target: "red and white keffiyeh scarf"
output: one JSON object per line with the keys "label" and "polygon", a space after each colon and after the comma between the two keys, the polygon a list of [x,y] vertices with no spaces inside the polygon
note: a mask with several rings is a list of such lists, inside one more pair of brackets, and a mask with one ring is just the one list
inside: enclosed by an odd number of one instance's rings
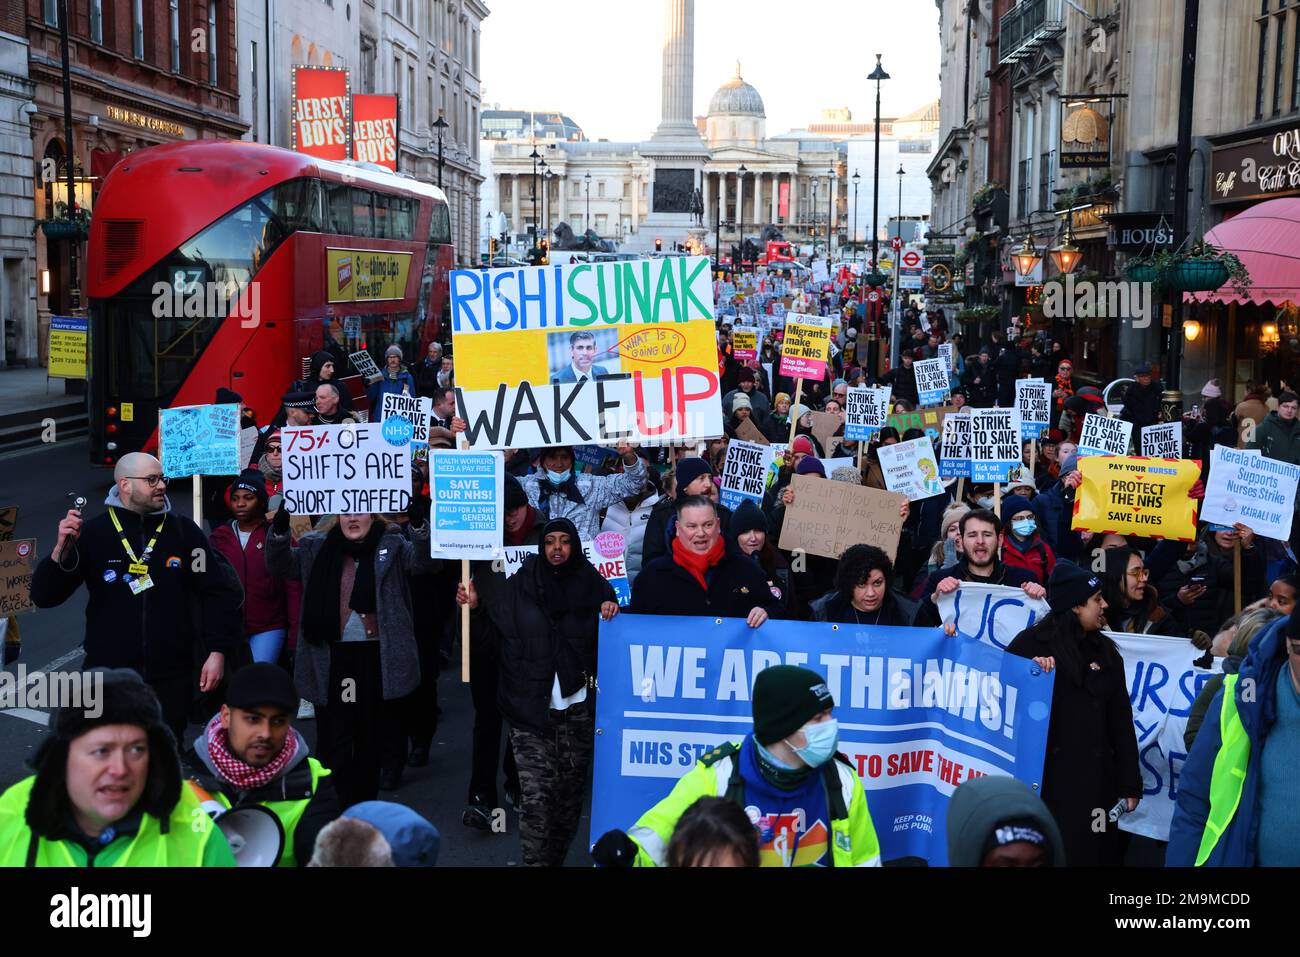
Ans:
{"label": "red and white keffiyeh scarf", "polygon": [[241,791],[255,790],[274,781],[292,761],[298,748],[298,737],[296,733],[291,733],[280,753],[266,767],[256,768],[247,765],[230,750],[228,732],[221,726],[220,715],[215,715],[206,729],[206,738],[209,755],[219,774],[231,784]]}

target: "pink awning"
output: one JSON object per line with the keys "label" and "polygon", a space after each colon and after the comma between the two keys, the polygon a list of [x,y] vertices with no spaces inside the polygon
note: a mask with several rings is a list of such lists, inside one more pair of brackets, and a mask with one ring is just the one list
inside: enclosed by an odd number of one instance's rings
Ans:
{"label": "pink awning", "polygon": [[1230,283],[1213,292],[1185,293],[1184,302],[1250,303],[1279,306],[1289,302],[1300,303],[1300,197],[1264,201],[1220,224],[1205,235],[1206,242],[1237,256],[1249,271],[1251,285],[1245,296],[1238,295]]}

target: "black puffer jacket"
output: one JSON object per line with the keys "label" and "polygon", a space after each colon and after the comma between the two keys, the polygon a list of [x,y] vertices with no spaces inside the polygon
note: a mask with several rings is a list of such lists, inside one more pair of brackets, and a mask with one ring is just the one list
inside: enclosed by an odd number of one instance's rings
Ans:
{"label": "black puffer jacket", "polygon": [[[596,671],[599,612],[601,603],[618,601],[613,588],[582,555],[575,531],[569,533],[575,550],[575,585],[593,598],[558,613],[546,594],[544,554],[529,556],[515,575],[503,581],[489,575],[476,582],[481,608],[485,608],[500,635],[500,672],[498,702],[503,715],[516,727],[538,733],[547,732],[551,697],[557,674],[561,675],[561,693],[567,696],[576,693],[576,687],[564,687],[578,674],[584,676],[590,692]],[[547,528],[561,524],[573,525],[565,520],[557,520],[547,524]]]}

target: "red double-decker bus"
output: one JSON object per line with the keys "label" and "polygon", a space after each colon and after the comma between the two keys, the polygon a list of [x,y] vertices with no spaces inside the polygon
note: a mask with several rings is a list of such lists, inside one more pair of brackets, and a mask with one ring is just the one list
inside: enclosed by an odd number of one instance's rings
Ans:
{"label": "red double-decker bus", "polygon": [[267,145],[233,141],[193,141],[149,148],[129,155],[112,170],[97,197],[89,244],[88,283],[91,316],[89,394],[91,462],[111,466],[127,452],[156,449],[159,408],[212,403],[221,386],[237,392],[265,425],[278,413],[281,394],[304,373],[304,359],[323,349],[334,355],[336,376],[360,398],[363,381],[350,355],[367,351],[381,369],[386,346],[399,344],[408,363],[421,359],[429,342],[438,338],[448,301],[448,275],[454,260],[447,200],[438,188],[367,164],[330,162]]}

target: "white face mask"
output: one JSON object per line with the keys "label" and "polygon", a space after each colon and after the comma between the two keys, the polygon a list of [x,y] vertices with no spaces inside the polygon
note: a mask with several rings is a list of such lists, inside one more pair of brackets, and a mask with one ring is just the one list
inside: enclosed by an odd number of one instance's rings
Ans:
{"label": "white face mask", "polygon": [[985,496],[975,499],[980,508],[988,510],[992,510],[995,505],[995,499],[991,496]]}

